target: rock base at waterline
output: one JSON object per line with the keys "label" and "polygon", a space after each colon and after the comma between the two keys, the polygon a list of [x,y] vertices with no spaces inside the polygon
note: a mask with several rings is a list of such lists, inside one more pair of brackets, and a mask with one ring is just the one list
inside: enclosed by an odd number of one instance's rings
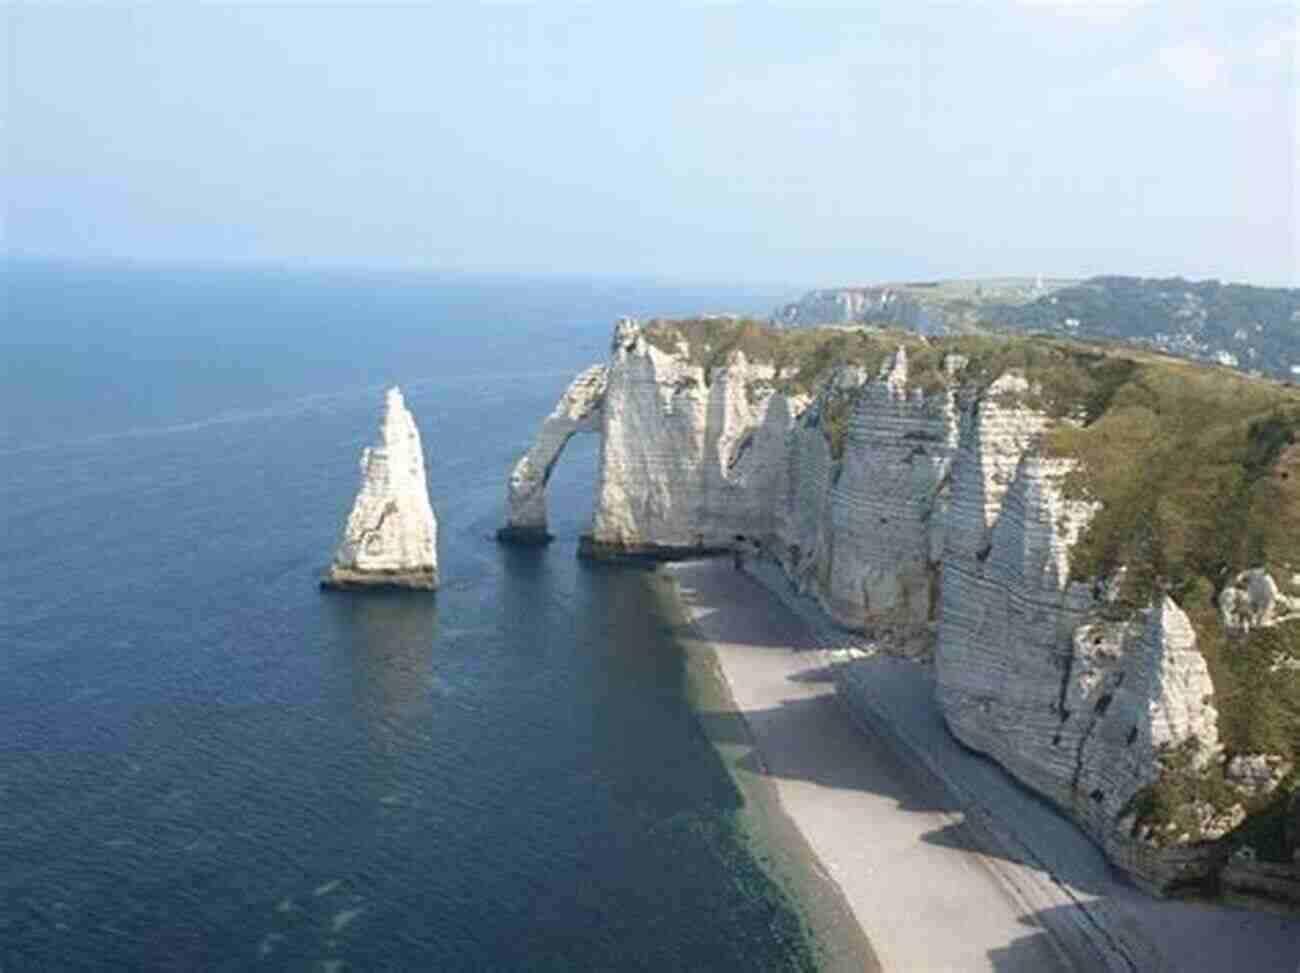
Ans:
{"label": "rock base at waterline", "polygon": [[543,546],[550,543],[555,537],[543,527],[536,527],[508,525],[497,530],[496,537],[498,542],[522,546]]}
{"label": "rock base at waterline", "polygon": [[433,569],[421,569],[406,571],[370,571],[360,572],[334,566],[320,582],[320,587],[325,590],[368,590],[381,589],[433,591],[439,587],[438,573]]}
{"label": "rock base at waterline", "polygon": [[732,547],[706,544],[696,545],[667,545],[652,543],[631,544],[600,541],[585,533],[579,540],[578,556],[595,560],[631,560],[672,561],[706,557],[732,556],[734,552]]}

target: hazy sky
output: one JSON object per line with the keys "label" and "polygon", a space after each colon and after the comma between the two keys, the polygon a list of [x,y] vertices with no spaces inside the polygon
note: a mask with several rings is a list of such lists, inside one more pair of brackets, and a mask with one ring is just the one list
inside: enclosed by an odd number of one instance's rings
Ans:
{"label": "hazy sky", "polygon": [[378,265],[731,278],[829,284],[944,275],[1138,273],[1300,283],[1299,4],[986,3],[496,3],[61,3],[9,2],[0,7],[8,31],[4,131],[8,142],[6,248],[11,255],[67,258]]}

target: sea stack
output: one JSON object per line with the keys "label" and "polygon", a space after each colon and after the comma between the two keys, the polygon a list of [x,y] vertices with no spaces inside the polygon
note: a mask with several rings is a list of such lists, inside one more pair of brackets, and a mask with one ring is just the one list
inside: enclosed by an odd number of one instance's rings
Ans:
{"label": "sea stack", "polygon": [[428,496],[420,434],[398,387],[388,389],[379,445],[364,449],[361,458],[361,484],[332,564],[321,586],[328,588],[384,587],[435,590],[439,584],[437,560],[437,525]]}

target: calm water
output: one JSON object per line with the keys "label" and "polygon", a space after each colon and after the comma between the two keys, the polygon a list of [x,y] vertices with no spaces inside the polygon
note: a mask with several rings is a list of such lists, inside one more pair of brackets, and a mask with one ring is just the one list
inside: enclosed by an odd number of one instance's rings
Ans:
{"label": "calm water", "polygon": [[[543,552],[503,549],[489,539],[502,517],[503,474],[576,369],[603,356],[617,313],[768,308],[788,294],[586,281],[69,270],[27,267],[9,272],[0,354],[0,970],[756,969],[801,967],[811,954],[794,911],[749,855],[734,814],[741,799],[686,703],[684,657],[656,612],[648,574],[577,561],[574,548],[590,507],[596,442],[576,440],[556,475],[552,514],[558,541]],[[374,437],[384,384],[399,381],[424,433],[446,585],[436,596],[325,595],[315,587],[356,489],[359,448]]]}

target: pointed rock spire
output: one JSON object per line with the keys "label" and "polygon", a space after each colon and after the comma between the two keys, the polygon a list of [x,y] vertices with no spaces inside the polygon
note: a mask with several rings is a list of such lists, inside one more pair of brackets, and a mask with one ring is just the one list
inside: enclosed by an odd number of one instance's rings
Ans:
{"label": "pointed rock spire", "polygon": [[336,588],[380,586],[436,590],[439,583],[436,546],[437,526],[428,495],[420,434],[398,387],[387,391],[385,413],[381,426],[381,445],[363,449],[361,461],[361,485],[332,564],[322,586]]}

